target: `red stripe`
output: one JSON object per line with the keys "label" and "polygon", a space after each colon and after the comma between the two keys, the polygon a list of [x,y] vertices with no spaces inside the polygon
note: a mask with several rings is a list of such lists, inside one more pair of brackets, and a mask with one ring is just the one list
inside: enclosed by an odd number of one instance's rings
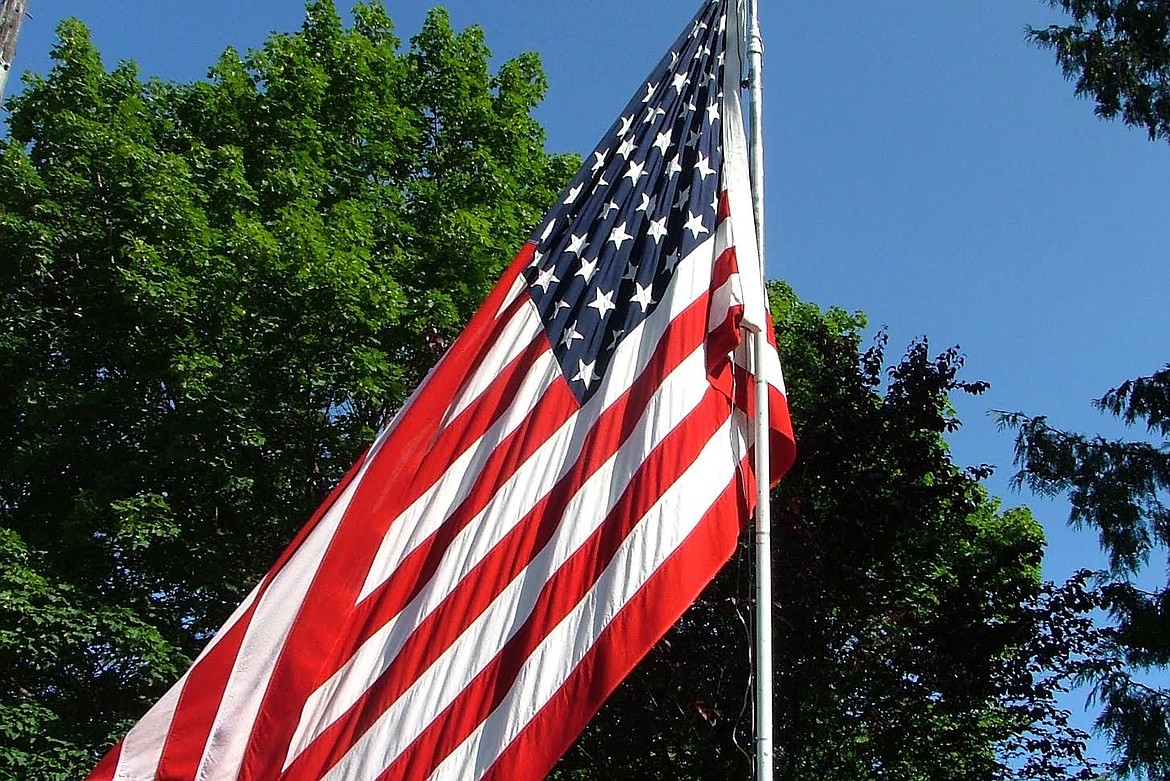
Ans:
{"label": "red stripe", "polygon": [[[380,540],[368,540],[366,549],[352,548],[353,542],[337,543],[327,556],[317,581],[334,581],[334,572],[348,572],[361,567],[362,578],[352,592],[328,601],[318,599],[319,590],[316,585],[295,625],[315,628],[320,638],[308,660],[290,656],[288,642],[272,678],[250,744],[285,751],[293,736],[301,712],[290,712],[285,703],[304,700],[334,673],[356,648],[424,589],[440,563],[443,552],[455,536],[486,503],[494,489],[491,482],[479,481],[456,515],[396,567],[389,578],[356,607],[357,596]],[[578,408],[576,400],[562,382],[554,384],[520,426],[492,452],[481,474],[511,475],[536,448]],[[456,426],[450,442],[462,451],[483,433],[475,425],[491,426],[506,407],[516,383],[523,380],[521,369],[531,365],[531,356],[523,355],[517,359],[517,367],[484,392],[487,399]],[[375,521],[362,526],[386,529],[405,508],[407,499],[391,495],[392,506],[372,508],[364,518],[352,506],[347,518]],[[431,484],[450,466],[437,458],[427,462],[425,470]],[[401,458],[404,454],[384,446],[386,458]],[[538,354],[548,348],[539,339],[534,345]]]}
{"label": "red stripe", "polygon": [[[794,432],[786,396],[778,387],[769,384],[769,428],[771,432],[771,444],[770,483],[774,487],[792,465],[797,455]],[[768,343],[779,352],[777,339],[771,313],[767,312],[766,317]]]}
{"label": "red stripe", "polygon": [[796,444],[786,397],[777,387],[769,385],[769,426],[771,435],[770,446],[770,484],[774,487],[790,468],[796,457]]}
{"label": "red stripe", "polygon": [[123,746],[124,742],[124,738],[116,743],[105,755],[99,763],[90,773],[86,778],[86,781],[112,781]]}
{"label": "red stripe", "polygon": [[[574,466],[466,578],[435,613],[423,621],[379,682],[350,710],[359,714],[340,721],[318,738],[305,755],[330,751],[328,757],[316,760],[303,755],[290,770],[289,778],[312,777],[298,769],[305,764],[321,772],[339,759],[355,737],[364,733],[378,716],[414,682],[412,671],[425,670],[467,628],[544,546],[560,522],[556,509],[563,507],[587,479],[619,449],[658,388],[657,383],[687,357],[688,349],[700,340],[705,329],[705,300],[698,300],[671,323],[661,341],[662,346],[639,379],[592,424]],[[506,453],[497,473],[485,468],[482,474],[499,474],[498,481],[480,481],[476,491],[428,544],[415,551],[375,598],[367,599],[348,623],[360,628],[361,637],[344,644],[346,661],[352,649],[413,599],[433,574],[449,541],[481,511],[502,484],[556,428],[540,433],[540,438],[497,450]],[[511,449],[521,456],[513,460],[505,451]]]}
{"label": "red stripe", "polygon": [[183,687],[158,768],[158,779],[192,778],[201,758],[238,654],[259,600],[255,600],[239,620],[224,633],[217,643],[180,683]]}
{"label": "red stripe", "polygon": [[[278,568],[292,556],[286,551],[281,563],[271,570],[248,609],[217,641],[180,682],[183,687],[159,765],[158,775],[160,779],[192,777],[199,763],[239,652],[257,607],[275,578]],[[365,460],[364,456],[354,464],[313,515],[305,529],[314,528],[355,478]],[[298,536],[297,548],[307,535],[303,531]]]}
{"label": "red stripe", "polygon": [[499,330],[497,314],[506,303],[513,284],[530,262],[535,247],[527,243],[472,319],[463,335],[453,344],[405,408],[370,465],[352,499],[345,517],[332,539],[280,653],[251,732],[238,779],[244,781],[271,779],[273,766],[279,767],[299,718],[299,707],[289,707],[289,702],[303,702],[313,682],[322,678],[322,666],[329,655],[321,652],[335,645],[338,621],[351,609],[385,530],[395,516],[386,513],[386,507],[401,501],[394,492],[411,485],[427,458],[450,402],[450,393],[442,390],[462,386],[466,367],[475,363],[490,346]]}
{"label": "red stripe", "polygon": [[[500,291],[506,291],[531,260],[532,246],[526,244],[524,250],[459,338],[416,394],[415,401],[397,422],[383,450],[389,454],[384,458],[376,459],[363,482],[361,496],[354,499],[357,504],[380,503],[381,511],[391,513],[387,520],[395,518],[429,488],[445,470],[445,465],[458,457],[506,410],[510,395],[524,378],[533,362],[547,347],[535,340],[510,362],[501,373],[501,377],[453,420],[444,424],[456,388],[460,388],[490,354],[502,332],[500,327],[531,302],[524,293],[509,304],[498,319],[495,314],[504,302]],[[384,486],[381,492],[371,491],[369,485]]]}
{"label": "red stripe", "polygon": [[[712,389],[701,404],[641,465],[632,482],[601,526],[544,585],[535,607],[523,626],[464,691],[443,712],[381,775],[378,779],[424,779],[503,701],[526,660],[548,635],[580,602],[610,562],[635,525],[660,497],[662,490],[674,484],[699,453],[695,443],[706,443],[726,419],[729,410],[725,399]],[[736,538],[733,532],[728,549],[728,556]]]}
{"label": "red stripe", "polygon": [[[734,305],[719,313],[712,312],[709,321],[720,315],[722,319],[709,326],[710,332],[707,338],[708,360],[708,372],[714,383],[730,396],[732,392],[728,379],[727,369],[730,362],[729,354],[738,347],[742,340],[740,325],[744,308],[740,305]],[[712,294],[738,274],[738,263],[734,246],[723,251],[715,263],[710,288]]]}
{"label": "red stripe", "polygon": [[444,553],[452,542],[488,503],[502,484],[552,435],[577,408],[577,401],[562,378],[557,380],[523,424],[492,452],[479,473],[494,478],[477,480],[471,491],[439,529],[407,555],[386,580],[355,609],[354,621],[339,648],[355,648],[407,605],[424,589],[441,562]]}
{"label": "red stripe", "polygon": [[[165,740],[158,770],[158,778],[193,778],[220,704],[239,649],[257,605],[278,571],[293,555],[327,511],[346,488],[360,469],[365,459],[364,455],[358,459],[301,530],[263,580],[251,605],[231,626],[220,630],[224,634],[175,685],[183,688]],[[124,738],[106,756],[86,781],[95,781],[112,777],[123,744]],[[109,776],[100,775],[108,767]]]}
{"label": "red stripe", "polygon": [[612,692],[683,613],[733,553],[739,532],[739,519],[745,517],[743,498],[733,480],[682,545],[651,577],[617,615],[557,693],[504,751],[483,777],[483,781],[533,781],[543,779]]}
{"label": "red stripe", "polygon": [[697,528],[621,610],[558,692],[502,753],[482,781],[533,781],[543,779],[606,699],[631,670],[677,620],[729,558],[740,532],[740,519],[747,516],[742,495],[733,480],[706,514]]}
{"label": "red stripe", "polygon": [[[380,588],[378,614],[391,617],[412,600],[434,573],[442,553],[454,538],[486,507],[498,490],[577,410],[575,399],[565,382],[556,382],[520,427],[494,449],[478,474],[492,476],[492,480],[478,480],[472,490],[436,533],[418,547]],[[601,414],[581,446],[577,465],[561,480],[562,484],[585,466],[584,478],[589,476],[614,453],[637,421],[638,415],[629,413],[643,409],[657,390],[657,383],[681,364],[702,337],[704,327],[705,299],[699,299],[670,323],[659,341],[662,345],[636,381]],[[368,623],[367,616],[359,615],[356,625],[361,628]],[[372,630],[355,639],[355,644],[369,636]]]}
{"label": "red stripe", "polygon": [[[474,445],[509,409],[517,394],[527,379],[534,362],[550,349],[546,340],[541,338],[543,331],[539,331],[531,344],[526,347],[501,371],[499,375],[470,406],[465,409],[451,422],[437,431],[434,443],[424,447],[427,457],[418,464],[418,468],[405,485],[395,486],[399,491],[379,497],[378,514],[389,522],[399,516],[442,478],[449,466]],[[545,415],[558,414],[560,423],[576,408],[563,409],[547,396],[537,403]],[[400,459],[405,455],[399,446],[386,455],[391,460]]]}
{"label": "red stripe", "polygon": [[[776,386],[769,384],[768,389],[769,402],[770,484],[774,486],[792,466],[796,456],[796,446],[786,397]],[[733,367],[735,391],[735,406],[742,411],[748,421],[754,420],[755,408],[755,391],[752,376],[742,367],[737,365]],[[750,508],[754,513],[755,499],[754,450],[744,477],[751,483],[747,489],[751,504]]]}

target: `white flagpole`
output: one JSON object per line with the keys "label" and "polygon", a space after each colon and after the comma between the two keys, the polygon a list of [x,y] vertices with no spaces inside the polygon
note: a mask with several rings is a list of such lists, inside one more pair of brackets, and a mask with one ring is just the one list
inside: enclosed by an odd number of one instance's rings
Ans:
{"label": "white flagpole", "polygon": [[[755,587],[756,605],[755,671],[756,685],[756,781],[773,781],[773,657],[770,483],[768,384],[763,372],[764,352],[768,347],[766,332],[758,331],[752,335],[755,387],[755,472],[757,476],[755,539],[756,579]],[[748,0],[747,41],[750,66],[750,170],[757,242],[761,274],[764,269],[764,197],[762,79],[763,46],[758,19],[758,0]]]}
{"label": "white flagpole", "polygon": [[23,20],[27,13],[28,0],[0,0],[0,103],[2,103],[7,80],[15,55],[17,42]]}

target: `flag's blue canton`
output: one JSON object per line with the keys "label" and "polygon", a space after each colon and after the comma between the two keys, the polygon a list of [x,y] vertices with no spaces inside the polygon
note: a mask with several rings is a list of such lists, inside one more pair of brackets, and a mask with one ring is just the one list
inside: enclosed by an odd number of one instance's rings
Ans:
{"label": "flag's blue canton", "polygon": [[526,272],[529,293],[539,309],[555,355],[575,395],[583,404],[598,388],[618,344],[656,308],[679,261],[714,233],[722,175],[721,112],[727,0],[716,0],[704,7],[629,104],[534,235],[535,259]]}

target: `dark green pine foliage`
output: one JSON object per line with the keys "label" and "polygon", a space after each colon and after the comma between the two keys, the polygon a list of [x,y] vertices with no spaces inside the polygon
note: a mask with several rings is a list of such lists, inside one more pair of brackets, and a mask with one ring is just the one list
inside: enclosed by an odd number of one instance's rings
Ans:
{"label": "dark green pine foliage", "polygon": [[539,59],[525,54],[492,70],[481,30],[453,31],[443,11],[432,12],[408,48],[402,48],[380,3],[359,4],[347,26],[329,1],[312,1],[300,32],[272,35],[262,48],[244,55],[227,49],[204,81],[183,84],[141,79],[132,62],[108,71],[80,21],[61,24],[51,73],[26,77],[24,92],[11,98],[10,138],[0,146],[0,779],[76,779],[171,684],[460,329],[579,163],[544,153],[544,133],[530,113],[546,90]]}
{"label": "dark green pine foliage", "polygon": [[[1160,779],[1170,777],[1170,690],[1165,685],[1165,671],[1170,663],[1170,593],[1150,564],[1165,561],[1170,534],[1166,489],[1170,478],[1170,426],[1170,370],[1127,381],[1098,401],[1099,409],[1130,424],[1146,427],[1146,437],[1112,438],[1063,431],[1050,425],[1045,417],[1004,414],[1004,424],[1018,429],[1017,448],[1021,482],[1041,493],[1069,495],[1072,525],[1095,529],[1111,564],[1100,579],[1113,621],[1108,648],[1087,677],[1103,710],[1097,724],[1111,739],[1122,775]],[[1054,52],[1066,76],[1075,83],[1076,94],[1094,99],[1097,115],[1146,130],[1151,140],[1170,141],[1170,0],[1050,0],[1048,4],[1069,14],[1068,22],[1027,31],[1031,41]],[[1158,586],[1138,587],[1152,581]]]}
{"label": "dark green pine foliage", "polygon": [[[943,435],[958,426],[948,397],[955,392],[980,393],[986,385],[959,380],[961,357],[952,349],[932,358],[926,342],[914,343],[902,360],[886,368],[883,340],[861,351],[862,316],[800,304],[784,286],[775,286],[773,298],[798,442],[798,463],[773,493],[776,594],[776,777],[792,781],[855,781],[859,779],[1088,779],[1094,773],[1084,754],[1086,735],[1070,727],[1055,698],[1068,687],[1100,640],[1087,614],[1098,603],[1082,578],[1058,588],[1040,583],[1043,532],[1026,509],[1003,510],[978,483],[984,469],[964,470],[952,464]],[[749,779],[754,751],[749,686],[752,600],[748,534],[737,556],[604,707],[552,776],[575,781]]]}
{"label": "dark green pine foliage", "polygon": [[1170,372],[1170,366],[1150,376],[1129,380],[1096,402],[1099,410],[1145,430],[1146,436],[1127,439],[1081,434],[1053,428],[1046,418],[1009,414],[1001,416],[1005,425],[1017,429],[1018,482],[1042,494],[1068,496],[1071,505],[1070,524],[1097,531],[1102,549],[1109,555],[1109,571],[1098,573],[1112,625],[1108,632],[1109,642],[1089,679],[1102,711],[1097,723],[1110,737],[1118,759],[1118,771],[1124,775],[1161,779],[1170,777],[1170,689],[1165,686],[1165,673],[1170,667],[1170,586],[1155,582],[1170,553]]}
{"label": "dark green pine foliage", "polygon": [[1151,139],[1170,140],[1170,2],[1166,0],[1048,0],[1050,5],[1071,16],[1070,23],[1028,29],[1028,39],[1054,52],[1065,75],[1075,82],[1077,94],[1095,99],[1097,115],[1109,119],[1121,118],[1126,124],[1146,129]]}

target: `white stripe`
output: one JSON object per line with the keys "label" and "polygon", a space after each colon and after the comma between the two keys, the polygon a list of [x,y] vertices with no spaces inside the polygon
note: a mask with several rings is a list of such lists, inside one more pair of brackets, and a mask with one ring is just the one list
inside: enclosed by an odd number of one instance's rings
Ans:
{"label": "white stripe", "polygon": [[[766,327],[767,298],[764,279],[764,265],[757,239],[750,186],[748,152],[740,96],[740,58],[730,51],[725,62],[722,112],[723,186],[727,193],[730,216],[723,222],[728,223],[735,221],[734,230],[745,303],[743,324],[761,330]],[[728,25],[727,36],[738,35],[738,19],[731,13]]]}
{"label": "white stripe", "polygon": [[734,306],[743,304],[742,290],[738,273],[732,275],[712,294],[707,327],[709,332],[720,326],[726,319],[728,311]]}
{"label": "white stripe", "polygon": [[[777,350],[768,344],[763,351],[763,358],[762,375],[770,385],[776,388],[781,394],[786,396],[786,388],[780,359]],[[735,365],[750,372],[753,360],[747,340],[744,340],[732,355],[732,360]]]}
{"label": "white stripe", "polygon": [[182,690],[182,680],[167,692],[135,726],[125,737],[115,772],[112,777],[114,781],[151,781],[155,778]]}
{"label": "white stripe", "polygon": [[617,614],[688,536],[734,477],[735,465],[729,446],[735,433],[729,420],[707,443],[699,457],[665,493],[630,534],[595,585],[528,658],[504,700],[476,730],[434,770],[428,781],[465,781],[482,778],[492,764],[560,688]]}
{"label": "white stripe", "polygon": [[484,360],[474,374],[467,378],[458,391],[444,419],[444,425],[448,424],[467,408],[487,390],[505,368],[523,351],[529,347],[542,326],[536,305],[528,304],[520,307],[510,320],[492,336],[493,342]]}
{"label": "white stripe", "polygon": [[[176,683],[134,726],[125,737],[117,768],[113,777],[117,781],[154,780],[182,693],[191,677],[198,669],[200,664],[243,618],[256,600],[261,589],[270,575],[266,575],[237,607],[204,648],[190,667]],[[379,449],[386,436],[384,431],[370,448],[371,457]]]}
{"label": "white stripe", "polygon": [[414,550],[438,530],[451,513],[475,487],[477,478],[496,447],[528,418],[533,408],[561,373],[552,352],[544,352],[534,363],[505,413],[477,440],[458,457],[436,482],[391,523],[378,549],[357,600],[359,604],[382,585]]}
{"label": "white stripe", "polygon": [[[510,582],[491,604],[350,749],[346,756],[326,776],[335,779],[373,777],[414,741],[463,690],[467,688],[529,617],[546,582],[599,528],[647,456],[700,402],[706,390],[704,354],[698,349],[672,375],[644,410],[634,434],[582,487],[564,507],[559,528],[547,546]],[[483,521],[487,525],[513,522],[518,510],[504,502],[501,508]],[[456,570],[441,588],[452,590],[463,575]]]}
{"label": "white stripe", "polygon": [[[541,356],[505,415],[459,457],[445,473],[390,525],[377,553],[358,600],[362,601],[388,579],[410,553],[437,531],[450,515],[476,486],[482,468],[495,449],[528,415],[545,390],[562,373],[549,352]],[[670,322],[709,289],[714,240],[708,238],[680,263],[659,307],[637,327],[641,331],[636,339],[634,333],[621,342],[598,391],[588,404],[591,415],[597,415],[625,393],[653,358],[658,345]]]}
{"label": "white stripe", "polygon": [[495,318],[498,322],[500,316],[514,301],[517,297],[525,292],[527,288],[527,281],[523,273],[519,273],[516,277],[509,291],[502,301],[495,314]]}
{"label": "white stripe", "polygon": [[[368,457],[362,467],[289,560],[274,576],[270,586],[260,598],[237,655],[195,776],[200,781],[236,778],[251,731],[284,643],[342,518],[373,459]],[[384,434],[371,450],[375,453],[384,440]]]}
{"label": "white stripe", "polygon": [[[136,781],[140,779],[154,779],[182,692],[187,682],[200,663],[242,617],[255,600],[263,581],[253,589],[204,648],[192,665],[161,699],[157,701],[126,735],[116,771],[113,777],[114,781]],[[139,759],[139,753],[147,758]]]}
{"label": "white stripe", "polygon": [[[501,487],[473,521],[453,539],[431,581],[413,602],[370,637],[337,673],[308,699],[285,763],[285,767],[325,729],[344,714],[392,663],[416,626],[432,613],[577,461],[582,443],[578,424],[571,420],[533,454],[521,469]],[[524,588],[542,584],[540,573],[553,573],[592,534],[616,502],[643,461],[700,403],[706,390],[704,352],[698,348],[666,378],[642,410],[640,420],[616,452],[588,478],[560,511],[563,518],[573,519],[495,600],[487,613],[507,615],[477,620],[445,655],[465,663],[477,658],[471,675],[477,674],[511,636],[512,632],[487,640],[479,634],[503,625],[517,630],[531,609],[535,593],[521,593]],[[401,717],[392,717],[398,739],[413,739]],[[453,672],[443,671],[427,673],[445,684],[454,680]],[[432,719],[433,715],[418,723],[418,732]]]}

